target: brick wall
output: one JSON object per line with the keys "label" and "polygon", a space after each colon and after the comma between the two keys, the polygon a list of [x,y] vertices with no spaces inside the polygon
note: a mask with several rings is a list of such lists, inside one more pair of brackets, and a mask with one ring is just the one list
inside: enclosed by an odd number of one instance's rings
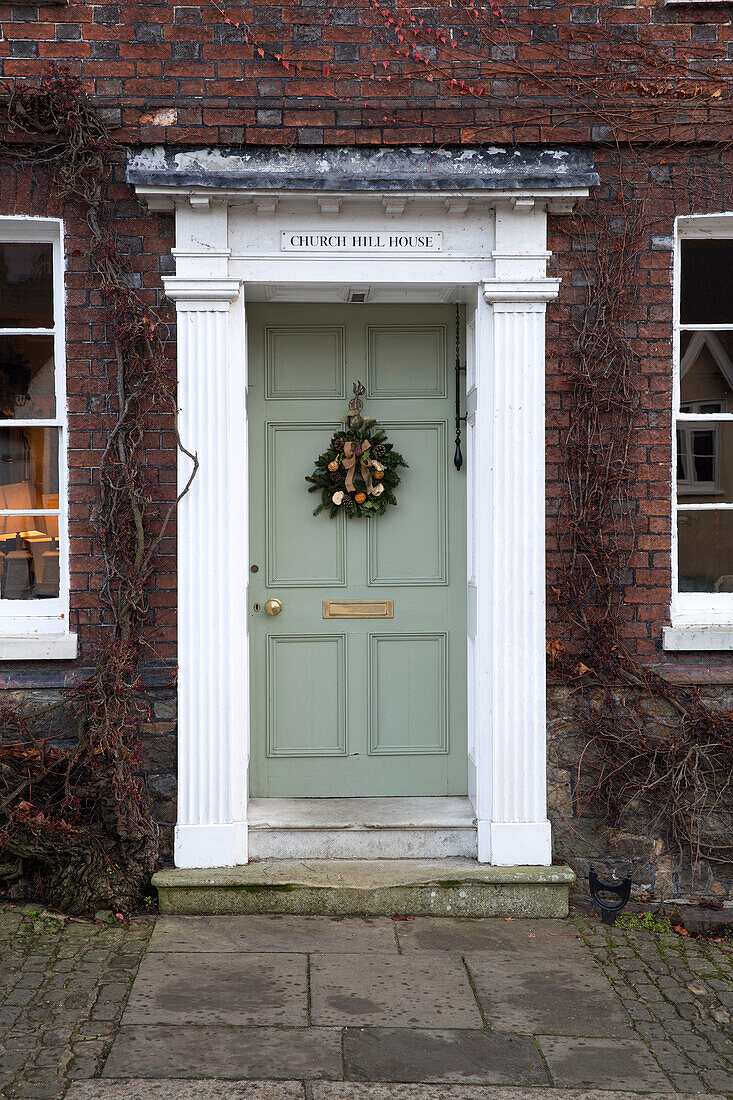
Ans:
{"label": "brick wall", "polygon": [[[566,85],[570,70],[583,79],[608,75],[646,124],[661,107],[630,82],[690,78],[695,82],[727,77],[733,32],[726,6],[666,7],[661,0],[595,4],[534,0],[505,6],[506,25],[481,17],[479,31],[468,0],[431,5],[416,0],[413,24],[404,5],[393,9],[406,25],[391,25],[372,0],[347,0],[346,5],[300,0],[275,4],[258,0],[229,8],[222,0],[175,3],[58,3],[35,6],[24,0],[16,5],[0,3],[0,59],[5,77],[34,78],[49,60],[65,64],[82,77],[112,122],[122,124],[121,139],[134,143],[282,145],[499,142],[586,142],[609,136],[602,114],[584,109],[581,92]],[[701,108],[699,135],[707,140],[728,140],[729,114]],[[688,109],[674,123],[687,139],[692,135]],[[422,61],[407,48],[415,42]],[[242,30],[226,20],[241,20]],[[482,86],[482,96],[467,94]]]}
{"label": "brick wall", "polygon": [[[410,37],[386,21],[369,0],[350,0],[349,4],[252,2],[227,12],[247,25],[243,33],[211,3],[32,4],[0,4],[0,66],[5,77],[37,80],[48,61],[57,61],[81,76],[124,147],[112,189],[121,245],[129,255],[142,293],[159,303],[162,274],[172,272],[172,220],[147,213],[121,181],[125,149],[160,143],[176,146],[578,143],[593,145],[603,184],[585,207],[608,226],[623,215],[620,196],[644,200],[647,244],[628,332],[639,365],[634,381],[641,398],[632,450],[636,469],[633,515],[637,543],[627,574],[624,633],[632,653],[672,675],[711,685],[733,682],[733,662],[727,654],[663,654],[660,629],[667,621],[670,579],[671,337],[671,237],[675,213],[733,210],[732,159],[714,144],[728,141],[732,119],[725,95],[695,108],[679,102],[672,116],[631,85],[624,108],[644,121],[646,136],[684,139],[688,144],[639,145],[618,165],[601,111],[570,91],[567,72],[606,73],[613,79],[650,78],[645,57],[664,56],[658,67],[700,81],[726,82],[733,55],[733,30],[727,5],[667,7],[657,2],[591,4],[533,0],[504,9],[510,32],[497,23],[482,39],[471,23],[470,1],[412,8],[420,30]],[[85,671],[103,629],[98,593],[101,572],[91,524],[97,495],[95,473],[108,424],[110,343],[99,295],[88,267],[86,227],[77,210],[60,206],[44,173],[4,166],[0,174],[0,214],[61,215],[66,224],[71,533],[71,627],[79,631],[82,647],[79,661],[2,666],[0,689],[55,691]],[[567,372],[572,329],[586,298],[577,262],[579,238],[569,217],[551,219],[552,273],[563,276],[560,298],[548,308],[548,574],[550,586],[559,566],[554,531],[561,485],[560,444],[570,419]],[[164,821],[171,818],[173,712],[170,691],[175,674],[175,541],[172,533],[163,545],[151,601],[150,652],[144,675],[162,712],[148,732],[152,781]],[[169,416],[152,418],[147,469],[152,494],[162,502],[172,499],[176,464]],[[549,634],[567,640],[550,588]],[[424,62],[406,58],[400,35],[418,43]],[[486,89],[482,96],[462,94],[461,82]]]}

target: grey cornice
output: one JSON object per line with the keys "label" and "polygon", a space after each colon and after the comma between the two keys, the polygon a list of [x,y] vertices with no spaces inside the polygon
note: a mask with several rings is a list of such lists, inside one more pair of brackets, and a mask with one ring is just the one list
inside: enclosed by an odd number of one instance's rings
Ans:
{"label": "grey cornice", "polygon": [[159,146],[145,148],[128,157],[127,182],[139,187],[198,187],[238,191],[317,192],[500,192],[586,189],[599,183],[592,152],[589,148],[497,147],[353,149],[331,148],[281,150],[266,147],[235,150],[215,148],[181,151]]}

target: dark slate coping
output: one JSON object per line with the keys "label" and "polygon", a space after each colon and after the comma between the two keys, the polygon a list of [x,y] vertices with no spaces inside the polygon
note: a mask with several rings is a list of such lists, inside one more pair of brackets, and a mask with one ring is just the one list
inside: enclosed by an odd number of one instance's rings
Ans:
{"label": "dark slate coping", "polygon": [[245,190],[364,192],[369,191],[496,191],[576,189],[599,185],[591,148],[506,147],[448,148],[405,147],[384,149],[302,148],[287,150],[255,147],[239,151],[213,148],[182,152],[157,145],[128,156],[127,182],[140,186],[200,187]]}

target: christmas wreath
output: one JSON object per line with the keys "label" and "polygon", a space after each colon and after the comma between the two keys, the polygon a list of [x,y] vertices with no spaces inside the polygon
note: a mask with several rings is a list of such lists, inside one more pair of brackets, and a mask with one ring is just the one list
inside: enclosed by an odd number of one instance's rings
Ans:
{"label": "christmas wreath", "polygon": [[349,404],[349,412],[341,419],[345,427],[333,435],[328,449],[318,457],[313,474],[305,478],[310,484],[309,492],[321,492],[321,502],[312,514],[317,515],[328,508],[331,518],[343,511],[350,517],[380,515],[397,502],[394,491],[400,481],[398,467],[407,467],[407,463],[388,440],[386,432],[375,420],[361,415],[363,407],[360,397],[365,391],[361,383],[357,382],[353,386],[354,396]]}

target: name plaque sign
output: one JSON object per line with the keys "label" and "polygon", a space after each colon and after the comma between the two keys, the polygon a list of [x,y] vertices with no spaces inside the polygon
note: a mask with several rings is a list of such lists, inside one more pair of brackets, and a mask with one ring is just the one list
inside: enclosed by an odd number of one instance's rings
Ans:
{"label": "name plaque sign", "polygon": [[378,253],[409,254],[441,251],[443,246],[443,232],[421,232],[417,233],[391,232],[334,231],[326,232],[282,231],[281,236],[281,251],[312,253]]}

